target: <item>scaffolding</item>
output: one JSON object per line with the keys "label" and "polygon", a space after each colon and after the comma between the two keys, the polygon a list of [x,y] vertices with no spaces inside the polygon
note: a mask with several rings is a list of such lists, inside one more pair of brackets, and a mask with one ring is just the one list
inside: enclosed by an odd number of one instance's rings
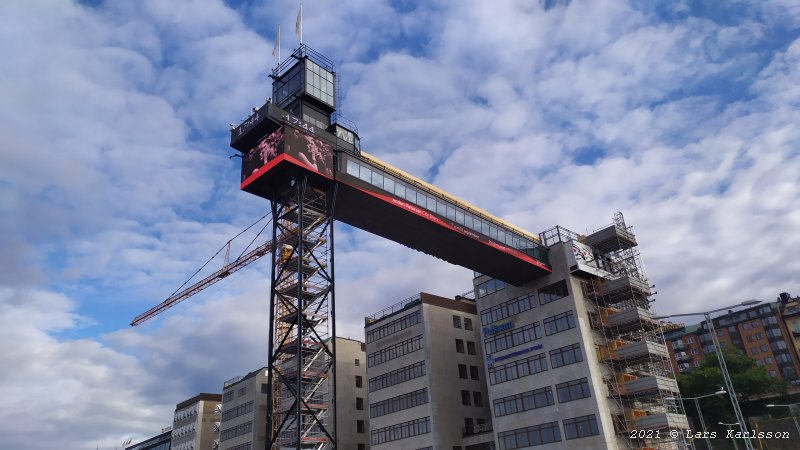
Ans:
{"label": "scaffolding", "polygon": [[333,193],[312,187],[306,175],[293,183],[284,193],[280,201],[272,202],[273,216],[273,241],[281,244],[273,254],[270,307],[274,315],[270,335],[269,369],[268,380],[272,388],[269,392],[269,444],[271,449],[336,449],[335,424],[330,413],[335,393],[329,392],[328,377],[335,374],[335,342],[333,283],[333,247]]}
{"label": "scaffolding", "polygon": [[593,333],[598,360],[603,364],[603,382],[606,387],[615,430],[619,437],[619,442],[631,449],[682,449],[687,447],[681,435],[676,439],[669,436],[669,430],[688,429],[688,424],[680,399],[680,394],[659,321],[653,319],[651,286],[646,276],[635,236],[630,227],[626,226],[622,213],[616,213],[612,224],[585,236],[558,226],[541,234],[542,241],[548,246],[561,242],[573,244],[573,252],[581,263],[571,267],[572,272],[579,272],[583,279],[581,285]]}

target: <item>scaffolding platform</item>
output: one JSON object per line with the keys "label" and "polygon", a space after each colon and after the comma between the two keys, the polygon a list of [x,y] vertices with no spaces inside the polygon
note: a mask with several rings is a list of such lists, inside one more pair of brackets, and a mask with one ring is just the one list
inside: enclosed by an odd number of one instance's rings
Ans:
{"label": "scaffolding platform", "polygon": [[585,237],[584,243],[590,246],[598,248],[604,251],[616,251],[628,249],[637,246],[637,242],[634,234],[627,230],[612,224]]}

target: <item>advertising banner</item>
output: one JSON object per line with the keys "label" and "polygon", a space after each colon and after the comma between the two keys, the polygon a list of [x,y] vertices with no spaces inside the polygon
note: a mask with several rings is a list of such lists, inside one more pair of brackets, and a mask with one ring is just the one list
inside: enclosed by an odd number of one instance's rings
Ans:
{"label": "advertising banner", "polygon": [[242,170],[241,178],[242,182],[247,178],[284,151],[284,127],[280,127],[269,135],[265,136],[257,142],[255,146],[243,155]]}
{"label": "advertising banner", "polygon": [[329,178],[333,178],[333,149],[331,145],[317,137],[293,127],[283,127],[286,129],[284,151],[287,155],[294,158],[309,168]]}

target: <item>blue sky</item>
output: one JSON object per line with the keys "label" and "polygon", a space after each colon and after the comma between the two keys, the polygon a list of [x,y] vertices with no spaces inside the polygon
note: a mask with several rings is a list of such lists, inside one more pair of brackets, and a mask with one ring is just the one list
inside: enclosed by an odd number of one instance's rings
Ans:
{"label": "blue sky", "polygon": [[[657,310],[674,314],[754,298],[772,300],[782,291],[798,294],[800,230],[800,8],[796,1],[746,2],[583,2],[322,0],[304,5],[304,41],[336,62],[340,79],[342,112],[357,123],[365,150],[535,233],[558,224],[582,233],[600,228],[621,210],[637,234],[648,275],[657,286]],[[238,190],[238,160],[229,160],[227,123],[237,123],[269,95],[275,27],[281,23],[284,56],[297,45],[293,32],[297,1],[21,1],[0,3],[0,229],[0,333],[7,344],[0,352],[0,392],[7,407],[0,414],[0,426],[10,448],[112,448],[128,437],[145,438],[169,424],[174,404],[200,391],[217,391],[224,380],[261,366],[266,357],[266,260],[137,329],[127,327],[131,318],[166,297],[231,237],[266,212],[267,203]],[[341,333],[359,339],[364,316],[421,290],[448,296],[470,290],[471,272],[342,225],[337,228],[337,282]]]}

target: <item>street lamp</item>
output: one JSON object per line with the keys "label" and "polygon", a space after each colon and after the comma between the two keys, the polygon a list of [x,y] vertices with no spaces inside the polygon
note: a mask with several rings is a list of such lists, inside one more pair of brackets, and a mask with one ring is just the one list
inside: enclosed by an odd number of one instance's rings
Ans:
{"label": "street lamp", "polygon": [[794,406],[798,405],[800,403],[795,403],[791,404],[769,404],[765,406],[769,408],[776,407],[787,407],[790,409],[790,413],[792,416],[794,423],[796,429],[798,433],[798,436],[800,436],[800,426],[794,413]]}
{"label": "street lamp", "polygon": [[[711,313],[722,311],[741,306],[751,306],[761,303],[761,300],[750,299],[735,305],[730,306],[707,311],[684,314],[677,314],[658,316],[653,317],[654,320],[659,320],[671,317],[678,317],[704,315],[708,326],[708,330],[711,335],[720,366],[725,386],[730,397],[736,419],[743,436],[747,436],[746,423],[743,417],[725,360],[722,353],[722,349],[719,343],[711,316]],[[746,450],[755,450],[749,439],[744,439]]]}
{"label": "street lamp", "polygon": [[724,389],[720,388],[721,389],[711,394],[704,395],[696,397],[666,397],[662,400],[679,400],[683,401],[688,400],[693,400],[698,414],[701,426],[708,450],[713,450],[710,439],[707,432],[708,431],[706,426],[704,420],[699,404],[698,399],[710,397],[718,395],[723,395],[727,393]]}
{"label": "street lamp", "polygon": [[[741,422],[733,423],[728,423],[718,422],[719,426],[720,425],[726,426],[729,432],[730,432],[733,426],[741,426]],[[738,445],[737,445],[735,437],[731,436],[734,444],[735,449],[738,450]],[[744,440],[746,444],[750,441],[747,439]]]}

